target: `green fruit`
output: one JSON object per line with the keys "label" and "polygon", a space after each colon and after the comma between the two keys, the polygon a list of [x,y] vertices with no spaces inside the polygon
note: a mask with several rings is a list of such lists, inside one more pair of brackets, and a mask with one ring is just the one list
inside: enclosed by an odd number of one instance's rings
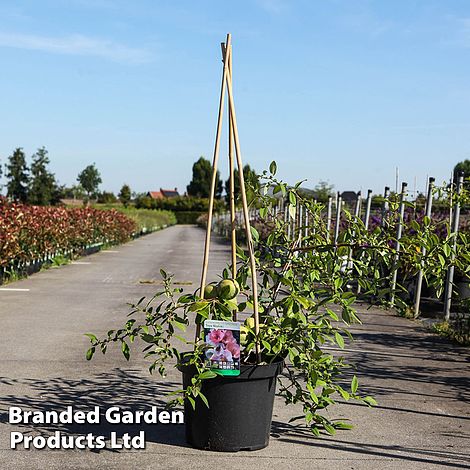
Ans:
{"label": "green fruit", "polygon": [[233,279],[226,279],[221,281],[218,285],[218,297],[224,300],[228,300],[232,299],[236,297],[240,291],[239,285],[237,281]]}
{"label": "green fruit", "polygon": [[214,282],[205,286],[204,293],[204,298],[207,299],[212,299],[218,297],[218,289]]}

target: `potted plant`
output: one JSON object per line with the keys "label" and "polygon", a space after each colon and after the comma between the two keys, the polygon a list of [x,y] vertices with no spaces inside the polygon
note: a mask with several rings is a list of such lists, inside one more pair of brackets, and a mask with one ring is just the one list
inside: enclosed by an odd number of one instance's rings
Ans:
{"label": "potted plant", "polygon": [[[144,343],[143,353],[150,361],[150,372],[156,371],[164,378],[168,366],[176,367],[183,373],[183,386],[173,393],[169,405],[185,404],[187,439],[194,447],[225,451],[262,448],[268,444],[275,387],[278,382],[278,394],[284,398],[286,404],[301,405],[303,412],[301,416],[314,435],[319,436],[322,430],[332,435],[338,429],[349,429],[351,424],[328,418],[322,412],[339,397],[345,400],[356,399],[370,405],[376,403],[372,397],[358,395],[358,378],[345,375],[344,371],[348,366],[341,353],[350,334],[346,328],[348,324],[359,321],[354,305],[355,295],[346,288],[353,273],[341,271],[343,250],[349,245],[348,233],[358,234],[361,227],[348,231],[342,238],[343,248],[331,244],[321,218],[321,205],[304,198],[297,189],[275,179],[275,165],[271,165],[272,174],[264,173],[265,183],[256,190],[260,220],[268,221],[271,228],[268,237],[260,238],[257,230],[251,228],[257,277],[258,328],[253,313],[255,301],[252,274],[252,257],[238,246],[235,279],[233,265],[228,266],[220,275],[220,281],[207,284],[205,288],[189,294],[172,285],[172,276],[161,270],[164,288],[148,300],[143,298],[131,305],[129,317],[122,328],[109,331],[103,339],[88,333],[92,345],[86,355],[90,360],[97,349],[106,353],[109,343],[120,343],[122,352],[128,360],[130,353],[130,344],[138,340]],[[235,316],[241,324],[240,348],[232,350],[232,356],[240,359],[241,369],[239,376],[224,376],[207,366],[207,350],[213,346],[205,334],[198,333],[194,341],[183,334],[192,323],[201,332],[205,319],[232,321]],[[296,218],[296,209],[301,203],[310,214],[310,226],[298,227],[296,236],[288,239],[286,226]],[[366,290],[370,292],[383,281],[376,275],[372,264],[361,261],[364,265],[361,279]],[[288,202],[289,217],[285,220],[274,208],[278,206],[275,195],[268,195],[269,188],[284,196]],[[334,351],[323,347],[333,345],[337,347]]]}
{"label": "potted plant", "polygon": [[[149,369],[165,376],[168,366],[177,367],[183,374],[182,388],[173,392],[169,405],[185,405],[187,439],[194,447],[222,451],[263,448],[268,444],[276,382],[280,385],[278,391],[287,404],[300,405],[305,422],[316,437],[323,430],[332,435],[338,429],[349,429],[351,424],[327,418],[323,412],[338,396],[345,400],[358,399],[369,405],[376,403],[372,397],[358,395],[358,378],[342,373],[347,366],[341,353],[346,338],[352,337],[344,326],[359,320],[354,307],[355,296],[348,288],[352,276],[360,280],[366,292],[375,292],[383,282],[379,270],[370,258],[371,250],[353,261],[355,269],[343,269],[344,256],[349,254],[353,243],[367,244],[369,234],[362,229],[357,217],[352,220],[348,230],[341,235],[340,244],[332,243],[321,216],[322,206],[303,197],[299,190],[300,183],[292,187],[276,179],[276,163],[271,163],[269,171],[262,174],[262,184],[253,184],[252,208],[256,208],[259,220],[270,228],[260,234],[251,224],[240,149],[232,86],[231,59],[231,37],[227,34],[227,41],[222,44],[223,70],[202,271],[199,289],[190,294],[172,286],[172,276],[162,270],[163,288],[147,301],[144,297],[132,305],[129,318],[121,329],[109,331],[103,339],[88,333],[92,346],[86,353],[90,360],[97,349],[105,353],[110,343],[120,343],[122,352],[127,359],[130,355],[130,344],[137,340],[146,343],[142,351],[151,362]],[[221,128],[226,91],[228,96],[229,138],[231,262],[217,281],[207,282],[207,273]],[[239,181],[239,191],[244,221],[244,250],[236,244],[235,180],[233,146],[235,150]],[[214,369],[215,363],[224,365],[224,357],[231,367],[240,366],[239,375],[224,375],[226,368]],[[382,260],[390,253],[375,233],[369,244],[383,251]],[[208,320],[239,325],[239,334],[224,324],[205,331]],[[301,221],[297,209],[301,206],[310,214],[309,225]],[[277,210],[279,194],[286,201],[284,215]],[[196,326],[194,337],[183,336],[190,325]],[[325,345],[336,346],[336,350],[324,349]]]}

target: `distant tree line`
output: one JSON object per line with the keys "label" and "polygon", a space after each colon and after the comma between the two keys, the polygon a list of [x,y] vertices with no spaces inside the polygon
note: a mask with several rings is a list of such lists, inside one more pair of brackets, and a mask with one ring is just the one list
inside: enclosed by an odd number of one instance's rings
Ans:
{"label": "distant tree line", "polygon": [[[202,156],[193,164],[192,171],[192,178],[187,188],[187,195],[200,198],[208,198],[210,194],[212,179],[212,163]],[[258,188],[260,183],[259,178],[255,171],[247,164],[243,168],[243,173],[249,200],[250,196],[254,189]],[[215,194],[215,199],[221,199],[224,188],[225,190],[227,203],[230,189],[230,181],[228,178],[224,184],[220,177],[220,173],[217,169],[216,175]],[[235,167],[234,174],[234,191],[235,199],[238,200],[240,195],[239,170]]]}
{"label": "distant tree line", "polygon": [[130,203],[132,195],[129,185],[124,184],[117,197],[111,192],[99,192],[99,186],[102,182],[101,175],[94,163],[83,169],[77,176],[77,185],[70,187],[59,184],[55,176],[49,169],[50,162],[46,148],[41,146],[31,157],[31,163],[28,167],[26,156],[22,148],[18,146],[8,158],[4,173],[0,163],[0,177],[4,176],[6,180],[6,196],[12,200],[33,205],[57,205],[61,199],[83,199],[87,201],[93,199],[105,203],[114,203],[119,201],[126,206]]}

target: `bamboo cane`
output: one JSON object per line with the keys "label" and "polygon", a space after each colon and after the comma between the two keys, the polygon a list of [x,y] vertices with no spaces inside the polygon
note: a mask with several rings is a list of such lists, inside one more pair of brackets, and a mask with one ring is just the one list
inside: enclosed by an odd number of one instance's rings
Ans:
{"label": "bamboo cane", "polygon": [[[229,105],[228,117],[229,139],[228,147],[229,159],[229,169],[230,175],[229,179],[230,183],[229,194],[230,211],[231,233],[231,249],[232,271],[232,277],[236,279],[237,269],[236,239],[235,198],[234,163],[233,148],[233,136],[232,119],[230,109],[230,102]],[[232,49],[230,45],[230,53],[228,57],[228,67],[230,74],[230,79],[231,81],[233,76],[232,71]],[[233,321],[237,321],[237,313],[235,310],[232,315]],[[222,43],[223,54],[225,58],[226,51],[224,43]]]}
{"label": "bamboo cane", "polygon": [[[232,277],[235,278],[237,270],[236,267],[236,237],[235,214],[235,198],[234,167],[233,144],[233,136],[232,119],[230,109],[230,102],[229,105],[228,119],[229,135],[229,143],[228,147],[229,159],[230,184],[229,193],[231,223],[231,247],[232,269]],[[228,59],[228,67],[230,74],[230,79],[231,81],[233,76],[232,71],[232,49],[231,47]],[[225,57],[225,44],[223,44],[223,52]]]}
{"label": "bamboo cane", "polygon": [[[257,338],[259,334],[259,320],[258,297],[258,292],[256,266],[256,262],[254,256],[254,249],[251,231],[246,194],[242,160],[239,139],[237,122],[233,94],[230,70],[227,69],[226,80],[229,103],[229,109],[231,117],[237,163],[239,171],[240,191],[245,222],[245,229],[249,255],[252,278],[253,306],[253,312],[255,327],[255,334]],[[261,363],[260,349],[258,340],[256,340],[255,347],[256,351],[257,361]],[[227,49],[229,52],[230,37],[230,33],[227,36]]]}
{"label": "bamboo cane", "polygon": [[[223,114],[224,101],[228,71],[228,60],[230,56],[230,44],[231,38],[229,34],[227,37],[226,46],[227,53],[224,62],[220,96],[219,103],[218,118],[214,150],[213,159],[213,169],[211,183],[211,188],[209,200],[208,217],[205,241],[203,264],[202,269],[200,285],[200,295],[203,300],[204,296],[204,290],[206,282],[209,256],[212,222],[214,197],[216,182],[218,160],[219,154],[220,142]],[[199,339],[201,330],[201,324],[197,322],[196,329],[196,333],[195,337],[196,341]]]}

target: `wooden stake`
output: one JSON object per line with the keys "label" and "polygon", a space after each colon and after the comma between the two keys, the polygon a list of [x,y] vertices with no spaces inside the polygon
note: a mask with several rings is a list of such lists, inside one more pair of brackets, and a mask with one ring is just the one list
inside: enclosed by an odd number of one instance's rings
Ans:
{"label": "wooden stake", "polygon": [[[255,333],[257,337],[259,333],[259,320],[258,297],[256,262],[254,256],[254,249],[251,231],[248,206],[246,197],[246,193],[243,170],[236,115],[233,94],[230,70],[227,69],[226,79],[229,104],[229,108],[233,133],[238,170],[239,170],[240,191],[245,222],[245,229],[249,255],[252,278],[253,306],[253,312],[255,327]],[[257,360],[258,364],[261,360],[259,343],[257,340],[255,345]],[[230,54],[230,33],[227,37],[226,49]]]}
{"label": "wooden stake", "polygon": [[[230,215],[231,237],[231,252],[232,276],[235,280],[237,272],[236,262],[237,258],[236,249],[236,219],[235,196],[234,167],[233,144],[233,138],[232,119],[230,111],[230,103],[228,103],[229,110],[228,115],[229,141],[228,145],[229,163],[229,197]],[[230,53],[228,57],[228,68],[230,72],[230,80],[232,80],[232,49],[230,46]],[[226,58],[226,52],[225,43],[221,43],[223,59],[225,62]],[[232,317],[233,321],[237,321],[237,312],[234,310]]]}
{"label": "wooden stake", "polygon": [[[219,103],[218,118],[212,166],[213,166],[213,170],[211,184],[211,191],[209,197],[209,202],[207,228],[206,232],[203,262],[200,285],[200,294],[201,298],[204,298],[204,290],[206,283],[208,264],[210,245],[213,212],[213,208],[215,191],[220,142],[221,130],[222,125],[224,101],[226,86],[228,71],[228,62],[227,57],[230,58],[230,42],[231,40],[230,33],[227,37],[226,46],[227,52],[224,64],[221,88]],[[195,337],[196,341],[200,338],[201,326],[199,322],[196,326],[196,333]]]}

